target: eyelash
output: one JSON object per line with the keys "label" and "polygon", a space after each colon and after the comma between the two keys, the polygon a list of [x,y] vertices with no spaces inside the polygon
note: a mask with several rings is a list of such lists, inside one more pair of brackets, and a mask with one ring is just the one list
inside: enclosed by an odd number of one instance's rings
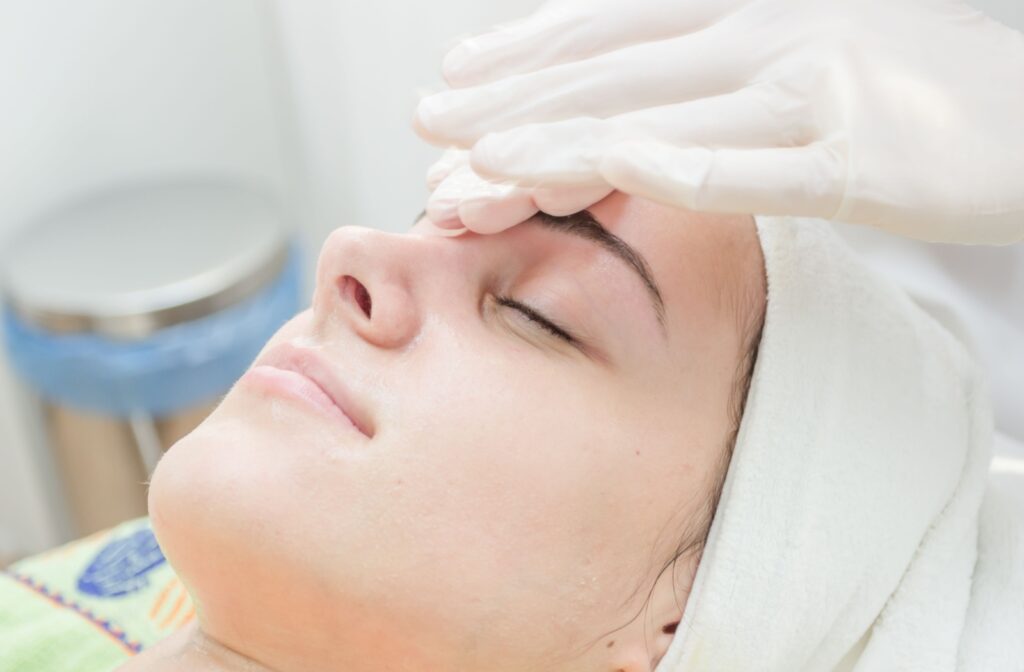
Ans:
{"label": "eyelash", "polygon": [[577,339],[571,334],[562,328],[558,326],[551,320],[533,308],[511,297],[505,296],[495,296],[495,300],[499,305],[513,309],[521,313],[524,317],[552,335],[574,346],[578,344]]}

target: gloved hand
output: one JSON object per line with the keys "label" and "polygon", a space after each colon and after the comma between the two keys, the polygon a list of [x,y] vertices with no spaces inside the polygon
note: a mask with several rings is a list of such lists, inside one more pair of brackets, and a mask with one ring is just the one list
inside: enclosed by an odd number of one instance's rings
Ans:
{"label": "gloved hand", "polygon": [[553,188],[528,188],[490,182],[479,177],[469,166],[469,151],[451,149],[428,170],[427,181],[432,193],[427,202],[426,214],[437,227],[454,231],[459,228],[480,233],[496,233],[529,218],[539,210],[558,216],[572,214],[602,199],[613,190],[607,185]]}
{"label": "gloved hand", "polygon": [[[461,177],[463,183],[441,184],[449,212],[487,212],[489,231],[501,230],[529,216],[524,191],[592,188],[599,195],[612,188],[694,210],[808,216],[872,225],[918,239],[979,243],[1006,243],[1024,238],[1024,36],[957,0],[554,0],[526,19],[459,44],[444,59],[444,74],[454,89],[423,99],[414,125],[430,142],[472,149],[471,168],[499,185]],[[433,170],[435,181],[452,167],[443,163]]]}

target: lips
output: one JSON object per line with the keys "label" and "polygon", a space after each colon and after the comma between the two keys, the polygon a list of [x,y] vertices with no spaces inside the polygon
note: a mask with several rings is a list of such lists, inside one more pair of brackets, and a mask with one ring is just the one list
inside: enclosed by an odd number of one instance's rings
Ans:
{"label": "lips", "polygon": [[365,411],[360,406],[350,392],[334,374],[324,359],[317,352],[284,341],[268,350],[254,362],[253,367],[267,366],[300,374],[310,380],[326,394],[334,404],[360,432],[369,438],[373,437],[374,429]]}

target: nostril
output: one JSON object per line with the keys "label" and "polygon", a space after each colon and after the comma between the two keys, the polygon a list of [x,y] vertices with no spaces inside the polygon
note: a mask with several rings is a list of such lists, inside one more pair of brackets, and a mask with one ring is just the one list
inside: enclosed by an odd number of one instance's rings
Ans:
{"label": "nostril", "polygon": [[372,300],[366,288],[361,283],[356,285],[356,298],[361,308],[369,319],[372,313]]}
{"label": "nostril", "polygon": [[345,276],[343,280],[346,285],[351,288],[352,295],[355,301],[368,319],[372,316],[372,299],[368,291],[363,284],[351,276]]}

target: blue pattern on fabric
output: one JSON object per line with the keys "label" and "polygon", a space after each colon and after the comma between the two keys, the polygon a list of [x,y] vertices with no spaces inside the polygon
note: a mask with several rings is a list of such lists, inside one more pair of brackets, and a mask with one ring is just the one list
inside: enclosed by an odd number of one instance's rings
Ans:
{"label": "blue pattern on fabric", "polygon": [[103,548],[86,568],[77,581],[77,587],[80,592],[97,597],[110,598],[122,597],[138,591],[148,586],[148,579],[146,575],[166,561],[151,530],[143,529],[128,536],[113,540]]}

